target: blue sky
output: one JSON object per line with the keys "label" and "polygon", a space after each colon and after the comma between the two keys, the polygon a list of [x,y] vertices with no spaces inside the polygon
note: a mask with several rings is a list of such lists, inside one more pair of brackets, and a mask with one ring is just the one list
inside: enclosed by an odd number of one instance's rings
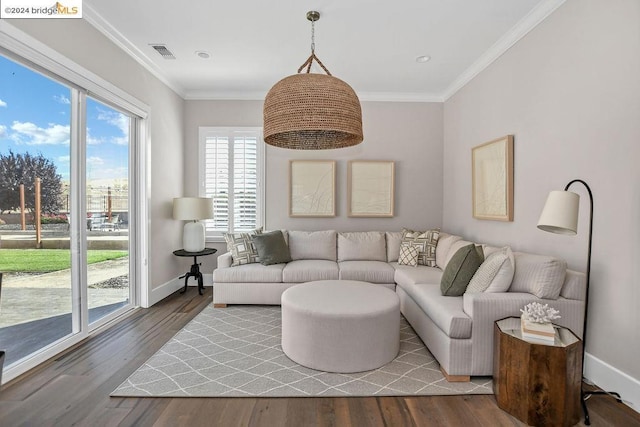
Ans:
{"label": "blue sky", "polygon": [[[11,150],[15,153],[40,154],[54,162],[63,180],[68,180],[70,172],[70,119],[71,107],[70,102],[71,92],[69,88],[37,73],[0,55],[0,153],[6,154]],[[128,151],[128,137],[129,117],[91,98],[87,98],[87,179],[91,181],[98,180],[103,181],[127,179]]]}

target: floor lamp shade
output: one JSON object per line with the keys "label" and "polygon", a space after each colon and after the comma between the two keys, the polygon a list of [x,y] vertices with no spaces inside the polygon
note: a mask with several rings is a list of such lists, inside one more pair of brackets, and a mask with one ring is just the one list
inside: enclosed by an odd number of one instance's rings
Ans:
{"label": "floor lamp shade", "polygon": [[537,227],[542,230],[558,234],[576,235],[577,231],[579,204],[579,195],[575,193],[567,191],[551,191],[538,221]]}
{"label": "floor lamp shade", "polygon": [[177,220],[185,220],[192,221],[185,224],[183,232],[183,250],[190,252],[198,252],[205,249],[205,228],[203,223],[198,220],[213,218],[213,203],[211,198],[189,197],[173,198],[173,218]]}
{"label": "floor lamp shade", "polygon": [[[583,343],[582,360],[581,366],[584,370],[584,357],[586,349],[590,278],[592,245],[593,217],[593,195],[589,186],[584,180],[574,179],[567,184],[564,191],[551,191],[541,214],[537,227],[542,230],[558,234],[573,235],[577,234],[577,229],[579,206],[579,195],[568,190],[571,185],[575,183],[582,184],[588,193],[590,205],[587,260],[585,297],[584,306],[584,316],[582,336]],[[617,392],[597,391],[589,391],[581,390],[581,402],[585,417],[584,425],[591,425],[586,400],[593,395],[610,395],[616,398],[618,403],[622,403],[621,397]]]}

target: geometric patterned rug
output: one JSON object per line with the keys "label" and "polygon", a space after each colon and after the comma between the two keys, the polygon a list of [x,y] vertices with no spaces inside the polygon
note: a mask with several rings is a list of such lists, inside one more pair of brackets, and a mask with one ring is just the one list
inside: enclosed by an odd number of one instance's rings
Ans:
{"label": "geometric patterned rug", "polygon": [[221,309],[208,306],[115,390],[110,396],[131,397],[147,396],[160,397],[251,397],[374,396],[493,394],[491,377],[473,379],[467,383],[450,383],[445,380],[436,361],[403,317],[401,323],[399,354],[391,363],[371,371],[349,374],[323,372],[304,367],[292,361],[283,353],[280,345],[281,329],[280,306],[232,306]]}

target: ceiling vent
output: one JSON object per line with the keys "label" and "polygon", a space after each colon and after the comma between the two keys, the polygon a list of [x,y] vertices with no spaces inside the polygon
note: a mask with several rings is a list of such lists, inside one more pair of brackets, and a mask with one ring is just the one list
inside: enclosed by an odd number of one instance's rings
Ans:
{"label": "ceiling vent", "polygon": [[151,44],[152,48],[156,50],[164,59],[176,59],[176,58],[172,52],[164,45],[160,44]]}

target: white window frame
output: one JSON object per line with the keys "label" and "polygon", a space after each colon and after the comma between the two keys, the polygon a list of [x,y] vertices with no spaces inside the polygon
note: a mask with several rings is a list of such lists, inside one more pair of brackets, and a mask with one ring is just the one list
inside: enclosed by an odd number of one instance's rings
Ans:
{"label": "white window frame", "polygon": [[[205,155],[206,141],[208,137],[227,137],[232,144],[234,136],[245,136],[249,135],[257,137],[257,145],[256,149],[257,159],[257,178],[258,180],[257,187],[256,227],[264,227],[265,221],[266,200],[265,187],[265,172],[266,166],[265,145],[263,137],[263,129],[260,127],[199,127],[198,196],[202,197],[206,194],[205,169],[206,168]],[[211,232],[207,231],[206,242],[224,242],[223,235],[224,231]],[[233,174],[233,145],[230,146],[230,158],[229,175]],[[233,227],[233,212],[230,212],[229,219],[230,228],[227,232],[234,232]],[[231,210],[233,205],[233,198],[230,201]],[[230,195],[233,194],[232,188],[230,188]],[[230,178],[230,186],[234,180]]]}

